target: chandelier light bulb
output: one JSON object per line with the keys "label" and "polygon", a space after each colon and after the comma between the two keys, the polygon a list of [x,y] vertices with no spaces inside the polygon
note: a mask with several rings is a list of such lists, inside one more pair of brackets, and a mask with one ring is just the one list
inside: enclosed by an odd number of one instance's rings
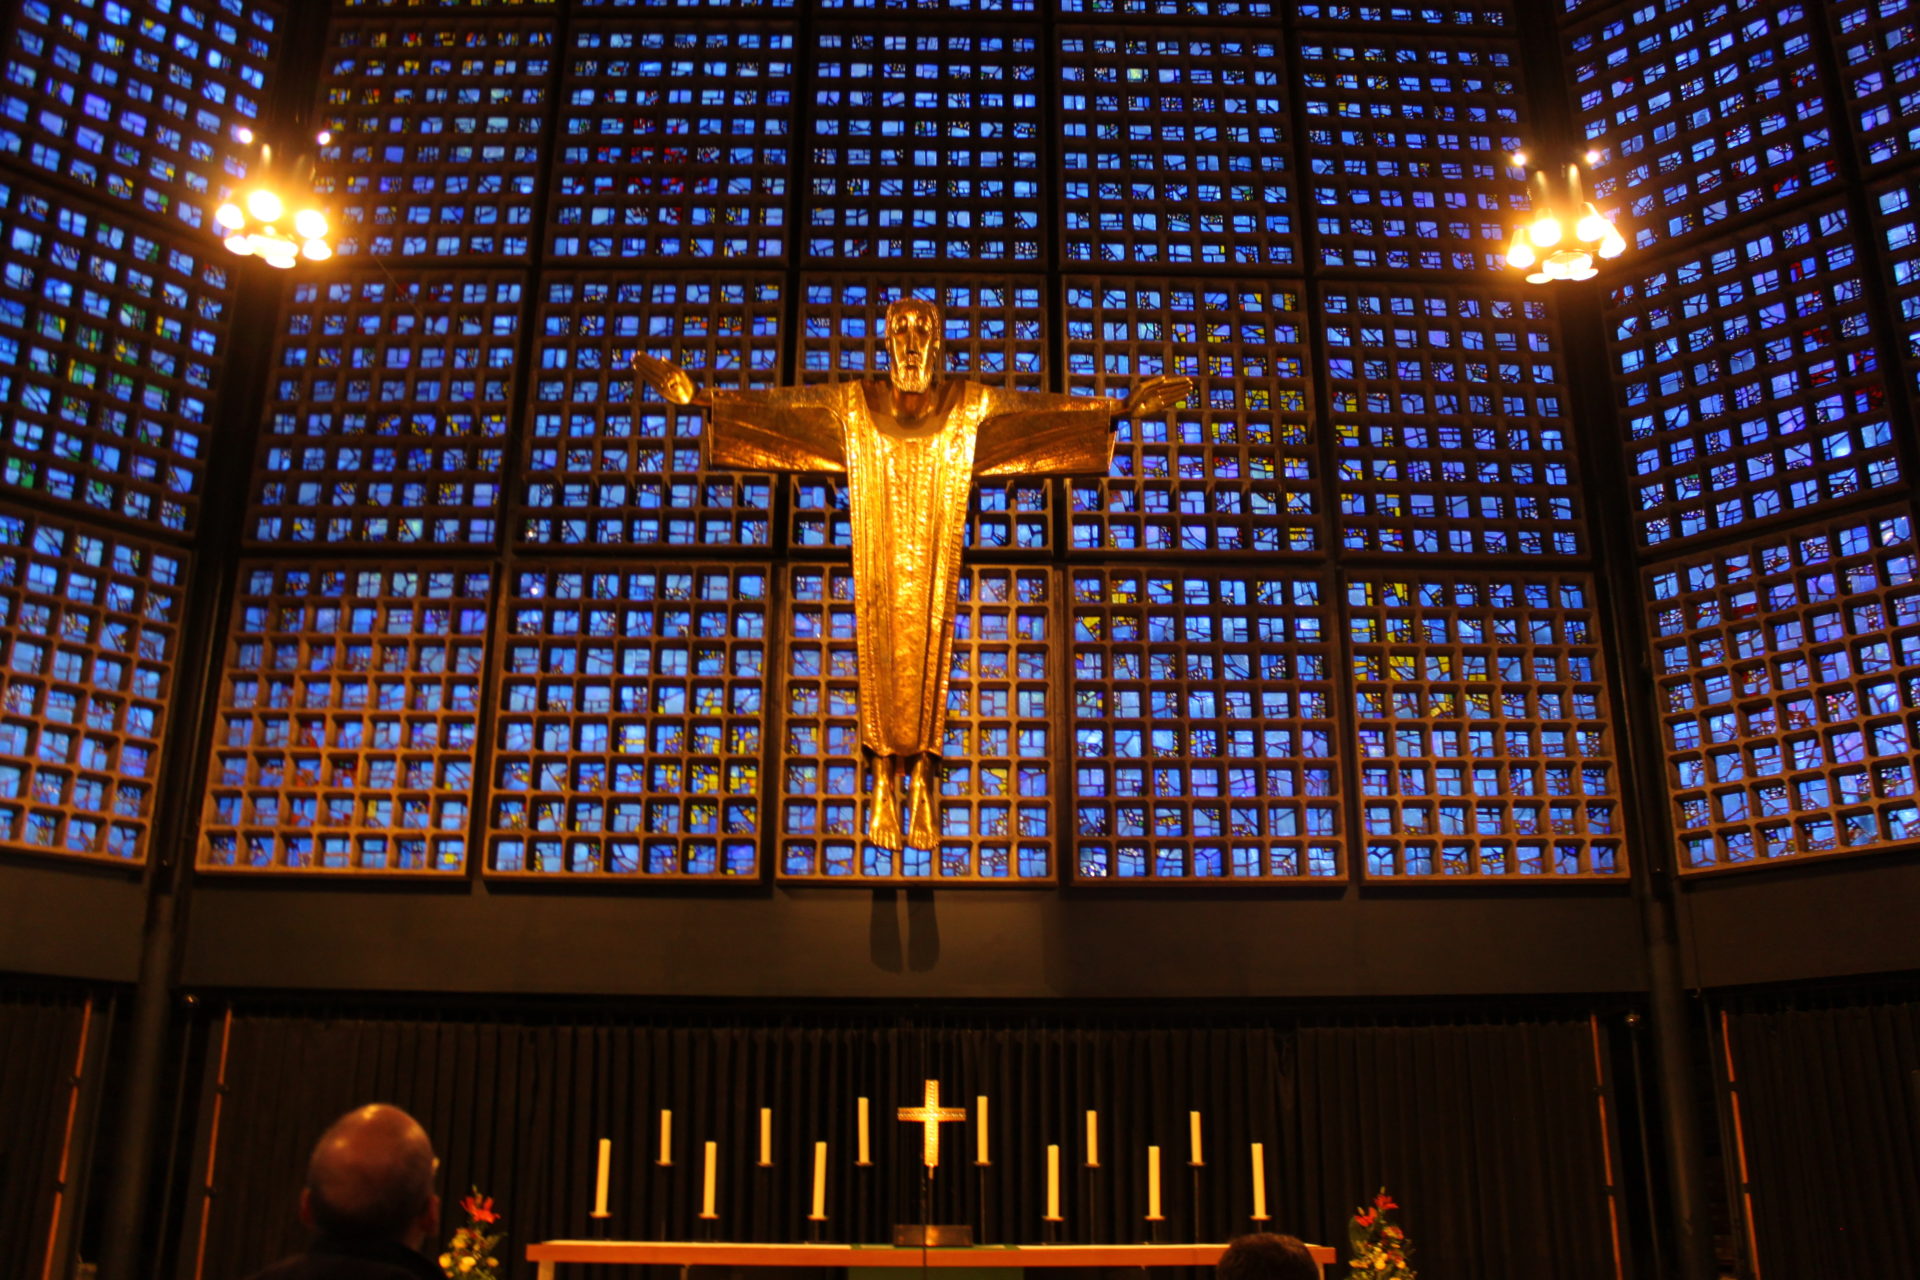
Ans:
{"label": "chandelier light bulb", "polygon": [[311,238],[306,241],[302,248],[302,253],[307,259],[317,262],[326,260],[332,256],[332,250],[323,238]]}
{"label": "chandelier light bulb", "polygon": [[1534,245],[1540,248],[1550,248],[1558,244],[1563,235],[1560,222],[1549,213],[1539,216],[1528,229],[1528,235]]}
{"label": "chandelier light bulb", "polygon": [[1582,281],[1594,278],[1598,273],[1595,268],[1590,266],[1576,271],[1567,278],[1573,281]]}
{"label": "chandelier light bulb", "polygon": [[1528,274],[1525,278],[1528,283],[1537,284],[1552,283],[1553,277],[1544,271],[1537,271]]}
{"label": "chandelier light bulb", "polygon": [[299,236],[309,240],[315,240],[325,237],[329,228],[327,218],[317,209],[303,209],[294,217],[294,227]]}
{"label": "chandelier light bulb", "polygon": [[252,239],[249,235],[239,232],[225,237],[224,244],[228,250],[240,256],[250,256],[253,252]]}
{"label": "chandelier light bulb", "polygon": [[1511,158],[1514,165],[1519,166],[1526,166],[1528,158],[1526,152],[1517,150],[1513,152]]}
{"label": "chandelier light bulb", "polygon": [[1584,162],[1590,167],[1598,165],[1602,158],[1601,154],[1598,150],[1590,149],[1584,155]]}
{"label": "chandelier light bulb", "polygon": [[1508,264],[1514,268],[1523,270],[1533,267],[1537,261],[1537,255],[1524,232],[1516,232],[1510,244],[1506,257]]}
{"label": "chandelier light bulb", "polygon": [[221,226],[230,230],[237,231],[244,227],[246,219],[245,212],[236,204],[230,202],[220,206],[215,215],[215,221]]}
{"label": "chandelier light bulb", "polygon": [[1619,256],[1627,247],[1624,239],[1616,229],[1610,227],[1606,236],[1600,244],[1597,251],[1599,256],[1604,259],[1609,259]]}
{"label": "chandelier light bulb", "polygon": [[285,212],[284,204],[276,193],[265,188],[257,188],[246,196],[246,210],[254,217],[263,222],[272,223],[278,220]]}
{"label": "chandelier light bulb", "polygon": [[1603,241],[1612,229],[1610,224],[1599,213],[1590,201],[1582,205],[1582,214],[1576,226],[1576,238],[1586,243],[1597,243]]}

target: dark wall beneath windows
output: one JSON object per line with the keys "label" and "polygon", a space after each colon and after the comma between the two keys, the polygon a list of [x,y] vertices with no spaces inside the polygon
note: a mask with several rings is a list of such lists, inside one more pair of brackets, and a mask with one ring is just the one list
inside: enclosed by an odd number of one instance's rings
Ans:
{"label": "dark wall beneath windows", "polygon": [[1802,866],[1781,866],[1702,880],[1684,885],[1686,923],[1692,940],[1685,957],[1690,985],[1712,988],[1920,970],[1920,931],[1913,927],[1912,914],[1920,899],[1920,863],[1909,854]]}
{"label": "dark wall beneath windows", "polygon": [[145,888],[132,872],[112,867],[47,866],[11,861],[0,862],[0,971],[126,983],[137,977],[145,913]]}
{"label": "dark wall beneath windows", "polygon": [[323,883],[241,884],[208,879],[194,893],[183,981],[189,986],[692,996],[881,998],[1292,997],[1627,991],[1645,988],[1644,956],[1635,906],[1622,890],[1536,896],[1439,893],[1396,897],[1154,896],[1099,896],[1047,891],[957,892],[805,889],[738,896],[577,895],[448,886],[446,890]]}

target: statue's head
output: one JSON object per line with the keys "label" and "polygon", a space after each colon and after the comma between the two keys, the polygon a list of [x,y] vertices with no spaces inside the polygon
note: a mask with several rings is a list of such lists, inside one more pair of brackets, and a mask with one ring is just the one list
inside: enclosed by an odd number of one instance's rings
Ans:
{"label": "statue's head", "polygon": [[893,386],[899,391],[916,394],[927,391],[940,377],[944,366],[941,314],[935,303],[915,298],[900,298],[888,307],[885,318],[885,341],[890,360],[889,374]]}

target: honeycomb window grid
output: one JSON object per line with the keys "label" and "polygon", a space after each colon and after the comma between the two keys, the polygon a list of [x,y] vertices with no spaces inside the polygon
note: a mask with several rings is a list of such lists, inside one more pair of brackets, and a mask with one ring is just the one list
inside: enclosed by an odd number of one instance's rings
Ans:
{"label": "honeycomb window grid", "polygon": [[1319,574],[1077,566],[1069,569],[1074,732],[1074,874],[1081,881],[1121,884],[1345,879],[1334,697],[1335,621],[1325,582]]}
{"label": "honeycomb window grid", "polygon": [[1641,545],[1651,547],[1809,511],[1896,484],[1901,478],[1878,352],[1871,332],[1859,241],[1844,207],[1826,205],[1757,224],[1737,237],[1701,245],[1662,266],[1639,266],[1609,292],[1605,318],[1620,416],[1627,433],[1627,464]]}
{"label": "honeycomb window grid", "polygon": [[1343,543],[1348,549],[1399,554],[1574,556],[1585,553],[1586,542],[1563,361],[1555,318],[1545,296],[1522,289],[1329,284],[1322,289],[1323,355],[1328,379]]}
{"label": "honeycomb window grid", "polygon": [[1277,281],[1071,277],[1066,280],[1067,390],[1125,399],[1143,379],[1168,374],[1196,379],[1195,391],[1180,405],[1152,418],[1120,419],[1112,468],[1106,479],[1069,478],[1069,526],[1074,554],[1306,552],[1322,545],[1322,521],[1316,505],[1316,463],[1300,285]]}
{"label": "honeycomb window grid", "polygon": [[283,3],[201,0],[155,9],[85,0],[36,0],[16,6],[0,95],[0,152],[102,195],[197,229],[207,229],[206,216],[244,178],[251,155],[249,130],[261,116],[266,78],[277,59]]}
{"label": "honeycomb window grid", "polygon": [[727,22],[634,17],[573,22],[564,64],[547,231],[547,253],[554,258],[616,258],[637,263],[712,262],[725,260],[738,266],[784,262],[787,252],[788,185],[791,179],[795,39],[790,21]]}
{"label": "honeycomb window grid", "polygon": [[890,852],[865,842],[871,774],[860,745],[852,572],[841,565],[793,565],[788,569],[790,626],[783,697],[776,878],[783,881],[966,885],[1026,885],[1056,882],[1055,688],[1053,571],[1044,567],[973,566],[961,569],[942,759],[938,764],[939,849]]}
{"label": "honeycomb window grid", "polygon": [[497,20],[366,19],[336,16],[330,31],[321,87],[321,116],[330,139],[318,152],[314,185],[335,217],[337,254],[412,259],[432,257],[503,261],[524,260],[530,252],[549,98],[555,89],[555,25],[551,19]]}
{"label": "honeycomb window grid", "polygon": [[48,188],[0,177],[0,231],[9,251],[0,279],[0,492],[43,495],[95,515],[118,517],[160,534],[187,535],[196,525],[220,361],[226,350],[234,285],[215,242],[179,243],[122,218],[119,209],[73,206]]}
{"label": "honeycomb window grid", "polygon": [[1920,760],[1920,590],[1911,513],[1902,508],[1831,520],[1645,569],[1656,688],[1682,873],[1909,844],[1920,832],[1915,779]]}
{"label": "honeycomb window grid", "polygon": [[1291,188],[1291,146],[1284,127],[1286,72],[1277,37],[1254,34],[1181,33],[1097,28],[1067,28],[1059,34],[1060,149],[1063,253],[1070,263],[1167,267],[1292,267],[1299,249]]}
{"label": "honeycomb window grid", "polygon": [[506,629],[498,678],[491,773],[488,870],[494,874],[631,876],[651,880],[758,879],[768,658],[769,567],[733,565],[651,565],[633,568],[525,562],[507,571]]}
{"label": "honeycomb window grid", "polygon": [[[887,374],[884,312],[897,299],[910,296],[934,302],[941,308],[947,376],[1020,391],[1045,391],[1047,350],[1045,282],[1039,277],[940,274],[937,284],[904,276],[812,273],[801,278],[800,382],[811,385]],[[1042,551],[1052,548],[1057,480],[1030,476],[982,481],[974,485],[963,540],[971,552]],[[842,476],[800,475],[790,478],[791,544],[797,548],[850,547],[851,531],[848,490]]]}
{"label": "honeycomb window grid", "polygon": [[699,386],[762,388],[774,385],[780,374],[780,328],[785,287],[778,275],[649,273],[640,278],[585,271],[541,274],[523,469],[520,539],[526,545],[567,548],[710,547],[765,548],[771,541],[772,476],[705,467],[703,410],[670,405],[635,381],[628,363],[635,350],[681,365]]}
{"label": "honeycomb window grid", "polygon": [[1920,23],[1907,0],[1843,0],[1824,7],[1832,24],[1841,77],[1841,85],[1863,146],[1862,158],[1868,165],[1882,165],[1920,153]]}
{"label": "honeycomb window grid", "polygon": [[1594,17],[1569,29],[1566,36],[1577,129],[1597,158],[1590,168],[1590,198],[1640,251],[1694,235],[1727,221],[1745,222],[1837,178],[1830,93],[1817,64],[1807,3],[1733,0],[1702,7],[1679,0],[1653,0]]}
{"label": "honeycomb window grid", "polygon": [[1358,24],[1430,28],[1440,30],[1504,32],[1514,27],[1511,5],[1507,0],[1490,3],[1344,3],[1333,0],[1323,3],[1318,0],[1294,0],[1293,8],[1297,21],[1309,26]]}
{"label": "honeycomb window grid", "polygon": [[945,15],[967,15],[1033,17],[1046,12],[1044,0],[819,0],[817,7],[821,12],[836,13],[843,11],[869,11],[882,14]]}
{"label": "honeycomb window grid", "polygon": [[1272,0],[1058,0],[1060,15],[1077,20],[1088,18],[1177,18],[1188,21],[1211,19],[1261,21],[1279,18],[1280,10]]}
{"label": "honeycomb window grid", "polygon": [[811,68],[814,99],[806,120],[805,256],[808,263],[860,265],[893,262],[1037,264],[1044,253],[1040,27],[904,25],[880,21],[869,28],[822,24],[816,31]]}
{"label": "honeycomb window grid", "polygon": [[1896,336],[1911,388],[1920,386],[1920,180],[1909,177],[1892,179],[1870,191],[1872,234],[1885,254],[1890,275],[1888,282]]}
{"label": "honeycomb window grid", "polygon": [[497,540],[503,455],[512,411],[523,281],[520,273],[479,270],[391,273],[354,267],[323,277],[288,281],[270,375],[247,534],[254,544],[300,544],[490,546]]}
{"label": "honeycomb window grid", "polygon": [[460,874],[466,865],[492,584],[486,567],[442,563],[424,568],[389,568],[375,563],[242,563],[212,740],[199,858],[201,869],[245,873]]}
{"label": "honeycomb window grid", "polygon": [[1315,220],[1315,253],[1325,266],[1462,271],[1506,271],[1505,253],[1512,222],[1529,207],[1524,171],[1510,160],[1527,130],[1518,78],[1517,45],[1510,39],[1338,33],[1303,33],[1294,52],[1308,132],[1303,141],[1307,214]]}
{"label": "honeycomb window grid", "polygon": [[146,859],[188,564],[179,551],[52,517],[0,512],[0,843],[17,850],[136,865]]}
{"label": "honeycomb window grid", "polygon": [[1347,584],[1347,617],[1352,653],[1358,787],[1366,878],[1468,881],[1618,878],[1624,871],[1620,794],[1591,581],[1585,574],[1397,573],[1355,574]]}

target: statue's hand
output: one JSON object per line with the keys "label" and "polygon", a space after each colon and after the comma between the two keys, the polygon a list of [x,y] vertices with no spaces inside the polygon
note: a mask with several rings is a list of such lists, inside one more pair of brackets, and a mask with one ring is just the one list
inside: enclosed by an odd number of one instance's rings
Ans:
{"label": "statue's hand", "polygon": [[1137,417],[1155,414],[1173,406],[1187,398],[1194,390],[1194,380],[1184,376],[1160,376],[1147,379],[1135,387],[1125,406],[1124,412],[1127,417]]}
{"label": "statue's hand", "polygon": [[636,377],[655,389],[664,399],[676,405],[687,405],[696,401],[696,390],[689,375],[678,366],[636,350],[631,357],[630,363]]}

